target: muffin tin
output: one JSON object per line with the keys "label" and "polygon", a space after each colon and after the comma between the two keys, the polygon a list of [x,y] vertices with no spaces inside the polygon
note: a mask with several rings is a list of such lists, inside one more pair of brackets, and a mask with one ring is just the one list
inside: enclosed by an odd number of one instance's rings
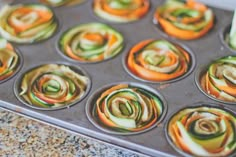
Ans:
{"label": "muffin tin", "polygon": [[[39,43],[26,45],[18,44],[13,45],[19,49],[24,59],[24,63],[22,68],[17,75],[22,75],[30,67],[47,63],[67,63],[76,67],[80,67],[86,71],[90,77],[92,82],[91,89],[87,96],[81,101],[76,104],[66,108],[53,111],[38,110],[27,106],[18,100],[14,94],[14,83],[20,78],[16,76],[1,84],[0,85],[0,106],[7,109],[29,116],[33,118],[47,122],[94,138],[127,148],[147,155],[156,156],[179,156],[178,152],[172,148],[165,137],[164,125],[168,122],[169,115],[178,109],[187,105],[202,101],[202,102],[221,104],[211,99],[206,96],[198,89],[194,80],[196,72],[198,68],[194,68],[192,73],[189,73],[188,76],[174,82],[158,83],[153,83],[140,81],[130,76],[124,68],[124,59],[130,49],[138,42],[148,39],[166,39],[178,43],[191,49],[195,56],[196,66],[207,65],[210,61],[223,56],[232,55],[232,52],[225,48],[219,38],[219,31],[231,23],[233,12],[212,8],[216,17],[216,23],[212,30],[203,37],[199,39],[188,41],[178,40],[168,36],[159,29],[152,22],[154,13],[157,6],[163,4],[164,0],[151,0],[151,8],[147,15],[143,18],[135,22],[124,24],[119,24],[108,22],[95,16],[92,10],[92,0],[87,0],[85,3],[71,7],[64,7],[52,8],[58,18],[60,25],[58,32],[48,40]],[[168,108],[166,115],[162,121],[156,127],[141,133],[133,135],[115,135],[102,131],[94,126],[88,119],[86,115],[85,108],[89,98],[94,92],[108,84],[113,84],[119,82],[133,82],[153,88],[165,98]],[[110,25],[118,31],[123,34],[125,46],[121,52],[113,58],[102,62],[91,64],[87,63],[83,64],[76,62],[69,61],[60,55],[57,48],[59,36],[67,30],[67,29],[82,23],[89,23],[92,22],[100,22]],[[224,106],[236,112],[236,103],[230,105],[224,104]],[[35,3],[40,2],[37,0],[25,0],[20,3]],[[15,3],[19,3],[17,0]]]}

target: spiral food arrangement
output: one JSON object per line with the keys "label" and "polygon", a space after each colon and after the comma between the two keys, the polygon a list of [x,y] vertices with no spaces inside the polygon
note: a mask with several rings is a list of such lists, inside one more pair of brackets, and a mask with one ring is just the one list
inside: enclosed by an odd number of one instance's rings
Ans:
{"label": "spiral food arrangement", "polygon": [[143,17],[148,12],[150,4],[149,0],[94,0],[93,9],[96,15],[100,17],[109,21],[116,22],[122,22],[122,23],[134,21],[139,19]]}
{"label": "spiral food arrangement", "polygon": [[199,38],[204,35],[213,27],[214,23],[214,16],[212,10],[206,7],[204,4],[196,2],[193,0],[188,0],[184,2],[180,0],[168,0],[165,4],[157,8],[157,9],[154,15],[154,22],[160,25],[161,28],[169,35],[177,38],[186,40],[195,39]]}
{"label": "spiral food arrangement", "polygon": [[201,105],[203,106],[190,107],[183,109],[172,116],[168,124],[167,129],[168,138],[170,138],[171,143],[179,150],[194,156],[209,156],[207,157],[216,156],[228,156],[235,151],[236,147],[236,116],[230,112],[213,106]]}
{"label": "spiral food arrangement", "polygon": [[64,6],[70,6],[82,3],[84,0],[41,0],[39,1],[47,5],[55,7]]}
{"label": "spiral food arrangement", "polygon": [[12,76],[16,71],[19,67],[20,59],[18,55],[15,51],[15,50],[11,44],[6,41],[6,40],[0,37],[0,82]]}
{"label": "spiral food arrangement", "polygon": [[21,4],[17,5],[10,6],[6,5],[1,9],[0,14],[0,34],[5,38],[10,41],[18,43],[32,43],[46,39],[50,37],[56,30],[58,26],[56,19],[53,13],[48,7],[38,4],[25,4],[19,5]]}
{"label": "spiral food arrangement", "polygon": [[110,58],[114,56],[120,52],[123,47],[123,38],[121,34],[109,26],[104,24],[98,23],[87,23],[89,24],[85,24],[79,25],[70,29],[64,33],[61,37],[59,41],[59,47],[60,49],[65,55],[74,60],[82,62],[97,62],[105,60]]}
{"label": "spiral food arrangement", "polygon": [[23,77],[20,83],[21,92],[19,94],[28,104],[42,108],[56,108],[66,106],[76,102],[80,100],[85,94],[88,86],[89,80],[87,77],[80,74],[74,71],[69,67],[65,65],[55,64],[47,64],[38,67],[26,73]]}
{"label": "spiral food arrangement", "polygon": [[177,45],[166,40],[146,40],[139,43],[132,48],[128,54],[127,63],[126,63],[129,70],[136,76],[145,80],[151,81],[155,81],[159,82],[173,80],[183,75],[188,71],[190,66],[191,66],[191,58],[188,52],[178,45]]}
{"label": "spiral food arrangement", "polygon": [[236,56],[226,56],[215,61],[209,66],[206,72],[201,78],[200,82],[201,86],[206,93],[216,98],[217,99],[230,102],[236,102]]}
{"label": "spiral food arrangement", "polygon": [[159,97],[148,91],[144,89],[138,87],[134,87],[126,84],[120,84],[112,87],[103,92],[97,100],[94,109],[94,113],[98,119],[100,123],[113,130],[120,132],[137,132],[145,130],[154,125],[155,125],[163,114],[164,106],[162,102]]}

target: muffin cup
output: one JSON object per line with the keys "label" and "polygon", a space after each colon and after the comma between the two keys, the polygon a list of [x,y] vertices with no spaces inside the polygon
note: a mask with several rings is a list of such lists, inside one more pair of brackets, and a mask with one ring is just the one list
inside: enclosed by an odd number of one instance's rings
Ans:
{"label": "muffin cup", "polygon": [[[201,38],[206,38],[210,34],[214,32],[214,29],[216,25],[218,20],[215,13],[213,13],[214,15],[213,14],[214,19],[212,28],[211,28],[203,35],[197,38],[191,39],[185,39],[179,38],[175,36],[168,34],[161,25],[159,21],[155,18],[156,11],[159,6],[157,7],[156,7],[152,17],[152,24],[156,27],[154,28],[158,29],[161,34],[162,35],[167,38],[168,38],[180,41],[195,41],[203,39]],[[162,6],[166,4],[166,1],[164,1],[159,5]],[[207,4],[206,6],[209,8],[210,8]]]}
{"label": "muffin cup", "polygon": [[[189,109],[193,108],[202,107],[217,108],[225,111],[235,116],[236,116],[236,112],[230,109],[225,107],[222,105],[212,103],[202,102],[198,102],[191,105],[188,105],[177,110],[171,113],[171,114],[168,118],[167,122],[165,124],[164,128],[165,136],[168,142],[174,150],[180,154],[181,155],[185,157],[192,157],[196,155],[189,154],[178,148],[174,143],[168,133],[168,126],[171,119],[180,112],[185,109]],[[235,156],[236,152],[236,151],[234,151],[228,156],[231,157]]]}
{"label": "muffin cup", "polygon": [[[14,93],[16,97],[19,101],[25,105],[34,109],[43,110],[48,111],[61,109],[65,108],[69,108],[71,106],[76,104],[80,102],[86,97],[90,90],[92,83],[90,78],[87,72],[81,68],[74,65],[62,62],[56,62],[54,63],[47,63],[32,67],[24,72],[15,80],[14,87]],[[52,64],[63,65],[67,66],[72,70],[77,73],[88,78],[88,83],[86,87],[85,93],[84,94],[80,99],[66,105],[58,107],[54,107],[50,108],[41,107],[31,104],[30,104],[21,96],[19,94],[21,90],[21,88],[20,86],[23,78],[25,74],[33,70],[42,66],[46,65],[48,64]]]}
{"label": "muffin cup", "polygon": [[[78,26],[78,25],[73,26],[67,29],[59,35],[59,36],[56,40],[55,46],[57,51],[61,57],[62,56],[65,59],[71,62],[83,64],[95,64],[107,61],[113,59],[122,53],[122,52],[125,48],[124,35],[119,31],[121,30],[117,30],[112,26],[108,24],[111,28],[116,30],[116,31],[122,35],[123,39],[122,46],[123,46],[118,53],[106,59],[98,61],[80,61],[72,58],[67,55],[62,51],[64,50],[61,50],[60,45],[59,43],[62,37],[69,31],[74,28]],[[84,23],[80,25],[87,24],[88,24],[88,23]],[[102,24],[104,23],[96,22],[95,23],[99,23]],[[94,22],[88,22],[90,23],[94,23]],[[105,25],[107,25],[106,23]]]}
{"label": "muffin cup", "polygon": [[24,60],[22,55],[19,49],[17,48],[13,45],[12,45],[16,54],[17,54],[19,58],[18,65],[16,66],[18,66],[14,72],[15,73],[3,80],[0,80],[0,84],[5,82],[12,78],[16,75],[17,75],[17,74],[20,70],[22,67]]}
{"label": "muffin cup", "polygon": [[98,19],[96,20],[103,22],[101,23],[116,24],[123,25],[127,24],[134,23],[138,22],[142,20],[150,13],[152,6],[151,0],[149,0],[149,8],[147,12],[141,17],[139,17],[139,18],[135,20],[131,20],[126,22],[121,22],[117,21],[109,20],[100,16],[96,13],[95,14],[94,7],[94,0],[90,1],[91,5],[90,3],[91,8],[90,11],[94,18]]}
{"label": "muffin cup", "polygon": [[[167,104],[165,99],[159,92],[154,89],[150,87],[139,83],[133,82],[117,82],[119,83],[114,83],[106,85],[107,86],[102,87],[93,93],[89,98],[86,104],[86,114],[89,121],[97,128],[102,131],[106,133],[117,135],[131,135],[143,133],[150,130],[155,128],[156,127],[161,123],[165,116],[167,112]],[[141,88],[153,94],[159,98],[162,104],[162,109],[163,107],[162,113],[156,122],[151,126],[150,127],[140,131],[134,132],[122,132],[116,131],[106,126],[100,122],[99,121],[96,114],[95,116],[92,111],[96,108],[96,104],[95,106],[97,100],[104,91],[116,85],[120,85],[118,84],[123,84],[132,85],[130,86]]]}
{"label": "muffin cup", "polygon": [[[211,62],[205,65],[201,66],[199,66],[195,73],[195,83],[198,88],[204,95],[213,100],[216,101],[226,104],[232,105],[236,105],[236,102],[225,101],[220,99],[218,99],[215,97],[207,93],[207,91],[205,91],[202,87],[200,82],[202,77],[206,72],[208,69],[208,68],[211,64],[211,63],[215,61],[215,60],[212,60]],[[223,57],[221,57],[217,59],[216,60],[217,60],[221,58]]]}
{"label": "muffin cup", "polygon": [[[55,12],[52,7],[46,5],[42,3],[37,3],[31,2],[33,3],[21,3],[24,5],[40,5],[45,7],[49,9],[53,14],[55,23],[57,24],[57,27],[53,33],[48,38],[44,38],[37,41],[30,42],[20,43],[15,41],[9,40],[10,42],[15,44],[18,45],[32,45],[36,44],[34,45],[40,44],[47,41],[48,40],[49,40],[55,36],[60,30],[62,26],[62,24],[60,22],[60,17],[57,17]],[[16,4],[14,3],[16,2],[13,2],[9,4],[11,5],[19,5],[18,3]]]}
{"label": "muffin cup", "polygon": [[[129,55],[129,52],[123,54],[122,61],[123,68],[124,68],[127,73],[132,77],[137,80],[149,83],[153,83],[166,84],[176,82],[181,80],[190,75],[195,68],[196,64],[196,59],[195,55],[191,49],[184,45],[177,42],[171,41],[173,40],[167,40],[170,41],[172,43],[176,44],[181,47],[189,53],[191,58],[191,64],[188,70],[185,74],[174,79],[169,80],[165,81],[157,81],[147,80],[140,77],[136,75],[128,68],[127,63],[127,59]],[[129,50],[130,52],[130,49]]]}
{"label": "muffin cup", "polygon": [[232,49],[229,45],[229,34],[231,26],[231,25],[232,24],[228,25],[221,29],[219,33],[220,40],[224,47],[225,47],[229,50],[234,53],[236,53],[236,49]]}

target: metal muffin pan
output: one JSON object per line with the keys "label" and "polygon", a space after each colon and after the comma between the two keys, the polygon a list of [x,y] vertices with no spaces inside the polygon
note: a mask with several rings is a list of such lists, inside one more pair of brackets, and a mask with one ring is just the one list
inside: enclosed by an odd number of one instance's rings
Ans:
{"label": "metal muffin pan", "polygon": [[[153,156],[180,156],[170,145],[165,137],[164,126],[168,121],[169,114],[178,108],[201,101],[212,103],[218,103],[202,94],[196,86],[194,80],[194,76],[195,70],[186,77],[176,82],[162,84],[146,83],[135,79],[124,70],[122,63],[123,57],[134,45],[140,41],[151,38],[156,39],[172,39],[172,38],[165,35],[152,23],[153,15],[156,7],[164,2],[164,0],[151,0],[151,8],[147,15],[141,19],[132,23],[122,24],[111,23],[96,17],[93,13],[92,8],[92,0],[88,0],[80,5],[69,7],[63,7],[53,8],[61,26],[59,32],[46,41],[37,44],[23,45],[16,45],[23,55],[24,61],[22,69],[18,74],[19,76],[30,67],[46,63],[65,62],[74,66],[78,66],[87,71],[92,81],[92,86],[88,95],[80,102],[67,108],[53,111],[45,111],[34,109],[25,105],[16,98],[13,91],[14,83],[18,78],[16,76],[0,85],[0,106],[8,109],[49,123],[61,127],[98,139],[148,155]],[[167,101],[168,111],[165,117],[158,126],[146,132],[134,135],[129,135],[125,136],[108,134],[96,128],[87,118],[85,110],[85,105],[90,95],[100,88],[108,84],[116,83],[119,82],[135,82],[149,86],[159,91]],[[83,23],[89,23],[92,22],[99,22],[108,24],[123,34],[125,46],[122,52],[117,55],[113,58],[100,63],[90,64],[82,64],[69,61],[57,53],[56,47],[59,37],[65,31],[73,26]],[[198,40],[185,41],[174,39],[173,40],[193,50],[196,58],[196,65],[206,65],[209,61],[224,55],[229,55],[233,52],[227,51],[220,41],[218,34],[221,28],[225,27],[226,24],[230,24],[232,18],[233,12],[212,8],[218,20],[212,30],[207,34]],[[15,3],[35,3],[39,0],[23,0],[21,1],[15,1]],[[224,105],[233,110],[236,111],[236,105]]]}

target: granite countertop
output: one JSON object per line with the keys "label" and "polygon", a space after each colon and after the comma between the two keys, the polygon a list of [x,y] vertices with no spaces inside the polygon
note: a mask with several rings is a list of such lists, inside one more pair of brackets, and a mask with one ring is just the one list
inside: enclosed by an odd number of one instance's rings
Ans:
{"label": "granite countertop", "polygon": [[115,146],[99,141],[90,138],[83,135],[72,133],[46,124],[23,116],[21,116],[15,113],[0,109],[0,157],[39,157],[75,157],[73,156],[82,157],[114,157],[118,156],[125,157],[139,157],[144,156],[116,146]]}

